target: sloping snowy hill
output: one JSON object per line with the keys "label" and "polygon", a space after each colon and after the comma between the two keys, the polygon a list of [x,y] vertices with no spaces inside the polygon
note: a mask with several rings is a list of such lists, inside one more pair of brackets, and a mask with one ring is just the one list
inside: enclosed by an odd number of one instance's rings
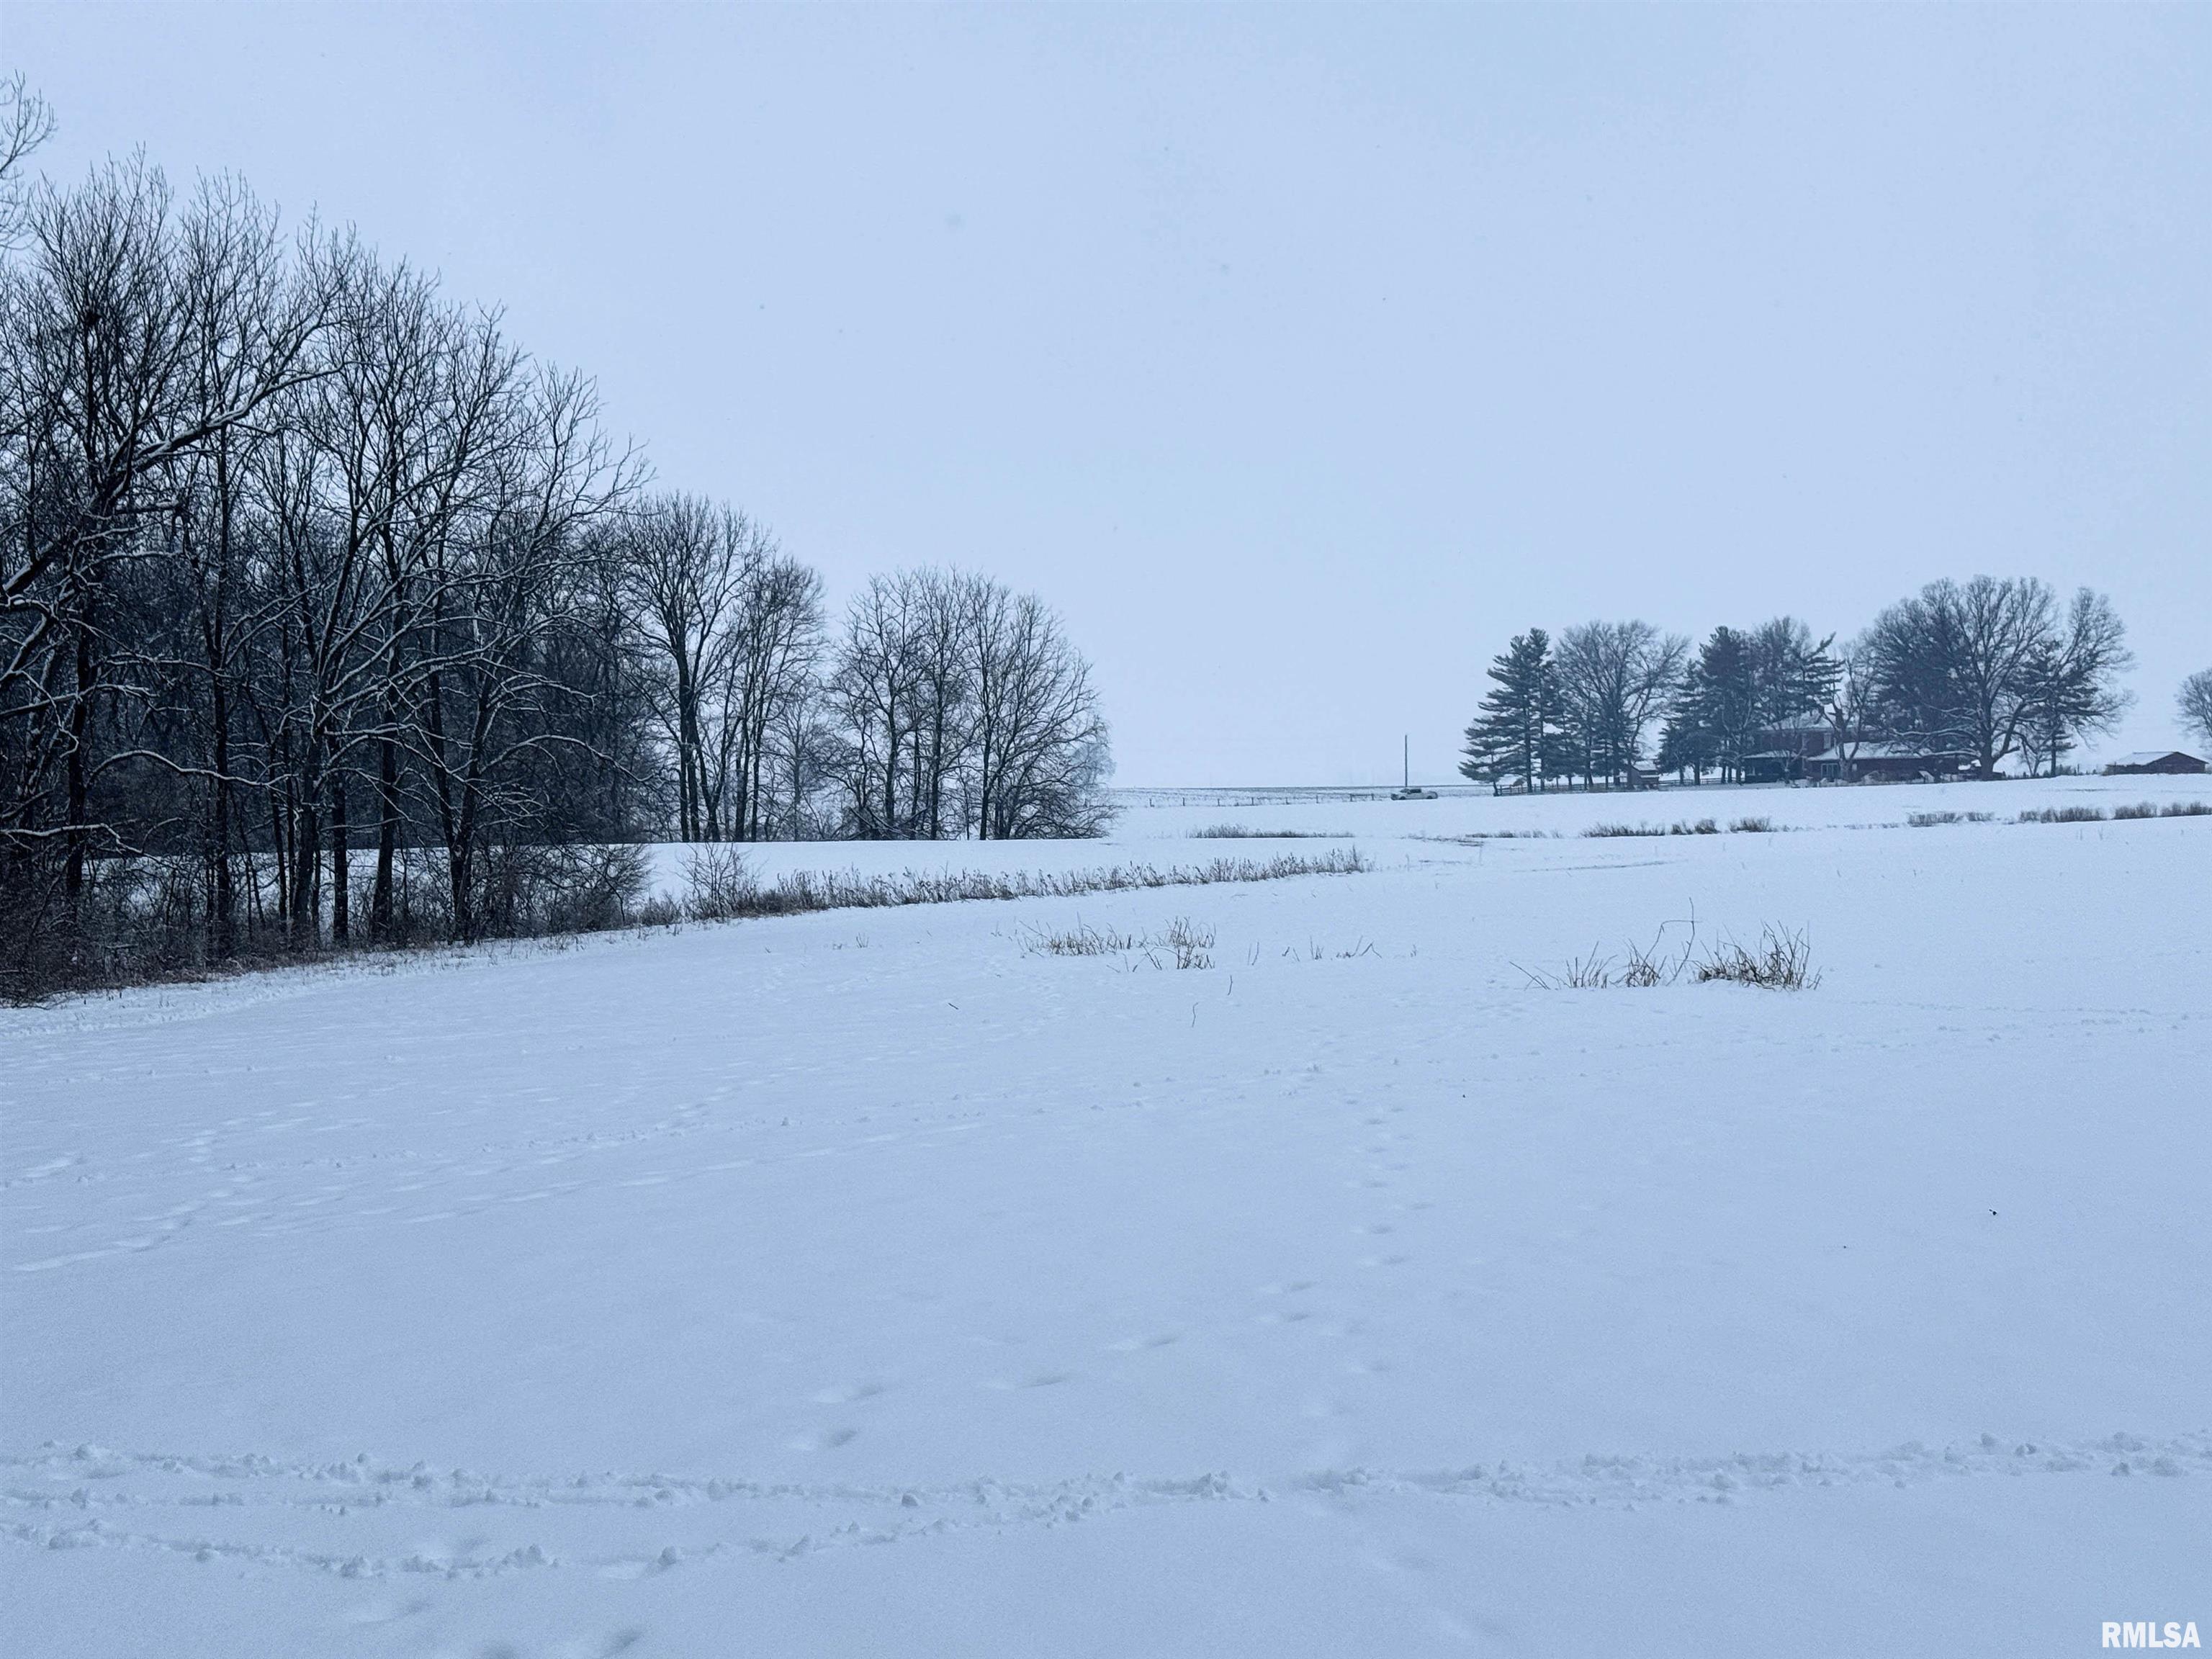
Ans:
{"label": "sloping snowy hill", "polygon": [[[1929,790],[1706,792],[1681,798],[1171,808],[1129,814],[1111,845],[924,849],[935,865],[1055,869],[1279,849],[1185,838],[1205,823],[1356,832],[1366,875],[810,916],[297,973],[1,1014],[0,1648],[21,1655],[1385,1654],[2078,1654],[2107,1620],[2212,1620],[2212,819],[1897,828],[1906,811],[2181,798],[2197,780],[2127,780]],[[1696,915],[1700,939],[1806,928],[1817,989],[1539,989],[1528,981]],[[1206,969],[1036,953],[1037,929],[1160,931],[1181,916],[1214,935]],[[1792,833],[1587,840],[1589,821],[1766,813]],[[878,850],[775,848],[769,869],[915,864]],[[1549,824],[1565,839],[1425,840]]]}

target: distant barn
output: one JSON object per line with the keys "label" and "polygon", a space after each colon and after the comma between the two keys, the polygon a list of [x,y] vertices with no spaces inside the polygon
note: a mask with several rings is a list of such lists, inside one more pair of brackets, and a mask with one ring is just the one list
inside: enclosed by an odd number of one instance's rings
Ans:
{"label": "distant barn", "polygon": [[2139,751],[2122,756],[2105,767],[2105,774],[2111,775],[2168,775],[2203,774],[2211,769],[2206,760],[2183,751],[2168,750],[2162,751]]}

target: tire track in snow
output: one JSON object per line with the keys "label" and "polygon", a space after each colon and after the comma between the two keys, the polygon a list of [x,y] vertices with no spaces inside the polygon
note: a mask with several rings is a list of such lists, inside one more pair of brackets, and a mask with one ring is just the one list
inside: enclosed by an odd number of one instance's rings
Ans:
{"label": "tire track in snow", "polygon": [[[1261,1504],[1302,1498],[1355,1503],[1370,1496],[1554,1507],[1612,1507],[1772,1500],[1784,1492],[1994,1477],[2212,1478],[2212,1431],[2155,1440],[2119,1432],[2096,1441],[2003,1443],[1986,1434],[1972,1445],[1931,1448],[1914,1441],[1882,1452],[1771,1452],[1699,1458],[1604,1455],[1543,1465],[1498,1462],[1434,1470],[1323,1469],[1262,1484],[1220,1472],[1168,1478],[1088,1474],[1040,1484],[983,1478],[945,1486],[775,1482],[654,1474],[518,1475],[355,1462],[320,1464],[48,1446],[27,1455],[0,1456],[0,1537],[34,1548],[118,1547],[362,1578],[416,1574],[469,1579],[555,1568],[636,1578],[714,1557],[796,1558],[837,1547],[890,1544],[947,1533],[1059,1526],[1134,1510],[1194,1504]],[[681,1543],[564,1553],[539,1538],[472,1539],[453,1548],[431,1546],[390,1554],[229,1536],[188,1517],[240,1514],[283,1524],[286,1511],[329,1522],[400,1519],[418,1528],[430,1514],[463,1512],[481,1531],[526,1529],[529,1518],[598,1510],[597,1530],[678,1530],[673,1516],[699,1508],[742,1517],[739,1527]],[[784,1522],[781,1533],[744,1529],[764,1520]]]}

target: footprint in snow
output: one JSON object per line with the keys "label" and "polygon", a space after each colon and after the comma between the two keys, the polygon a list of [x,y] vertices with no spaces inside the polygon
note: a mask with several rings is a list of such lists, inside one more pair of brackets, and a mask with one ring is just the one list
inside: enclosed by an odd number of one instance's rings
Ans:
{"label": "footprint in snow", "polygon": [[426,1610],[431,1605],[427,1600],[416,1599],[400,1602],[374,1601],[356,1606],[345,1614],[346,1622],[356,1626],[374,1626],[394,1622]]}
{"label": "footprint in snow", "polygon": [[876,1382],[864,1382],[831,1387],[816,1393],[812,1397],[813,1402],[827,1405],[848,1404],[878,1396],[885,1391],[885,1386]]}

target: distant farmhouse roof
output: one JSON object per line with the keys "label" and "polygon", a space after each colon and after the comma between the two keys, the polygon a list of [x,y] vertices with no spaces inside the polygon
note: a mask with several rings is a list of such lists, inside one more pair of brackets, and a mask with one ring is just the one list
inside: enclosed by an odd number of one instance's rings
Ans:
{"label": "distant farmhouse roof", "polygon": [[2205,773],[2209,763],[2201,757],[2177,750],[2148,751],[2136,751],[2118,757],[2104,769],[2107,774],[2122,775],[2163,774],[2167,775]]}
{"label": "distant farmhouse roof", "polygon": [[1808,759],[1806,764],[1814,777],[1832,781],[1870,780],[1908,780],[1918,776],[1937,777],[1955,774],[1971,764],[1971,757],[1960,750],[1931,749],[1923,744],[1891,741],[1862,741],[1852,744],[1830,744]]}
{"label": "distant farmhouse roof", "polygon": [[1844,757],[1858,761],[1879,760],[1890,761],[1955,759],[1963,757],[1965,751],[1931,750],[1923,745],[1888,741],[1867,741],[1853,745],[1831,745],[1820,752],[1820,758]]}

